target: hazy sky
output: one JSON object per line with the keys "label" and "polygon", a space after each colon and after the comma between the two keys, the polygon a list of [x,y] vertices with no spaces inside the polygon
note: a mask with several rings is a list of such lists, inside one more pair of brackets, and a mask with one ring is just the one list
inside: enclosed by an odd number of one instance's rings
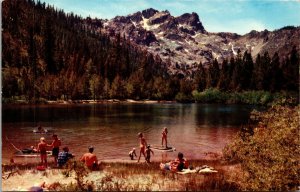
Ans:
{"label": "hazy sky", "polygon": [[158,10],[169,10],[173,16],[178,16],[187,13],[196,12],[198,15],[205,28],[209,32],[235,32],[241,34],[247,33],[254,29],[260,31],[265,29],[272,30],[281,28],[288,25],[300,26],[300,0],[40,0],[61,9],[68,13],[72,12],[86,18],[88,16],[100,18],[112,18],[118,15],[123,16],[137,12],[151,7]]}

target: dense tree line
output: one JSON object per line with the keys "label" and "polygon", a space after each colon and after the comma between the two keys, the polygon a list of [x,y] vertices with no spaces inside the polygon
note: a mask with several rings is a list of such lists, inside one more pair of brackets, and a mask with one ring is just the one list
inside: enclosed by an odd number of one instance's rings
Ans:
{"label": "dense tree line", "polygon": [[271,58],[266,51],[262,56],[258,54],[254,62],[250,53],[246,52],[243,54],[239,51],[236,58],[231,57],[230,61],[224,60],[220,65],[216,59],[208,69],[204,69],[202,65],[200,64],[196,74],[194,83],[198,92],[208,88],[216,88],[222,91],[231,91],[254,90],[264,90],[274,92],[283,90],[292,91],[299,91],[299,64],[300,58],[295,46],[293,47],[290,54],[287,58],[280,59],[278,53],[275,53]]}
{"label": "dense tree line", "polygon": [[193,90],[201,91],[208,88],[214,87],[223,91],[262,90],[276,91],[283,90],[298,90],[299,55],[294,47],[288,58],[280,59],[277,53],[271,59],[267,52],[263,56],[258,55],[254,63],[250,53],[239,53],[237,57],[226,60],[221,64],[215,60],[207,69],[200,63],[193,79],[167,75],[166,64],[157,56],[152,55],[118,34],[110,35],[103,32],[101,20],[88,18],[84,19],[72,13],[66,14],[62,11],[38,1],[30,0],[12,0],[2,2],[3,29],[2,34],[2,90],[4,98],[18,97],[31,101],[42,98],[49,99],[104,99],[111,98],[122,99],[126,98],[139,99],[172,99],[179,95],[190,97]]}

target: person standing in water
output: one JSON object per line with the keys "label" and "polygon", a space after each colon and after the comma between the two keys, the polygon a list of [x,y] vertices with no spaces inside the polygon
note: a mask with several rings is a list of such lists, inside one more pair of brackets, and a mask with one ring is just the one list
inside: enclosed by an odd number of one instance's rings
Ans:
{"label": "person standing in water", "polygon": [[53,137],[53,141],[51,145],[50,145],[52,148],[52,156],[54,157],[54,161],[56,165],[57,163],[57,161],[59,152],[59,148],[61,145],[61,141],[56,134],[53,134],[52,139]]}
{"label": "person standing in water", "polygon": [[139,163],[142,153],[145,158],[146,158],[145,152],[147,144],[147,143],[143,135],[144,134],[140,132],[139,134],[138,132],[138,136],[140,140],[140,150],[139,157],[137,163],[138,161]]}
{"label": "person standing in water", "polygon": [[38,152],[40,152],[41,162],[41,164],[45,166],[46,168],[47,166],[47,152],[46,147],[47,149],[48,145],[45,141],[45,138],[43,137],[40,138],[40,143],[38,145]]}
{"label": "person standing in water", "polygon": [[163,144],[165,140],[165,149],[166,148],[168,148],[167,143],[167,136],[168,132],[167,127],[164,127],[162,134],[162,146],[164,146]]}
{"label": "person standing in water", "polygon": [[150,149],[150,145],[148,145],[145,154],[146,152],[146,162],[149,163],[150,163],[151,154],[151,152],[153,156],[154,154],[154,152]]}

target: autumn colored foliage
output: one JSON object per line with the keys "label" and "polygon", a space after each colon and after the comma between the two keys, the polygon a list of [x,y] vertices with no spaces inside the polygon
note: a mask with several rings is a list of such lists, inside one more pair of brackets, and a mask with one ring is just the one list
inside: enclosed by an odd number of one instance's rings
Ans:
{"label": "autumn colored foliage", "polygon": [[300,172],[300,150],[299,146],[300,140],[299,135],[300,131],[299,112],[300,107],[291,107],[275,106],[264,112],[253,111],[251,115],[251,124],[243,128],[232,143],[225,147],[224,152],[224,158],[228,161],[232,161],[241,163],[243,172],[237,177],[232,180],[239,184],[241,190],[256,190],[267,191],[272,190],[281,191],[296,190],[300,184],[299,180]]}

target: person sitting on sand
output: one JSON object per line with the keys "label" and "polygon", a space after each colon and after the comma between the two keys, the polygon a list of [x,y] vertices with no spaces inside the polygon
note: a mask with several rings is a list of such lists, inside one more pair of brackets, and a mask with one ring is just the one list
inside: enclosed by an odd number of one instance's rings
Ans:
{"label": "person sitting on sand", "polygon": [[138,132],[138,136],[140,140],[140,151],[138,161],[139,163],[142,153],[143,155],[146,159],[145,151],[147,144],[147,143],[143,135],[144,134],[140,132],[139,134]]}
{"label": "person sitting on sand", "polygon": [[56,165],[57,164],[57,160],[59,152],[59,148],[61,145],[61,141],[56,134],[53,134],[52,139],[53,137],[53,141],[51,145],[50,145],[52,148],[52,156],[54,157],[54,161]]}
{"label": "person sitting on sand", "polygon": [[129,153],[129,157],[132,159],[130,160],[134,160],[134,156],[137,157],[136,153],[136,149],[134,147]]}
{"label": "person sitting on sand", "polygon": [[154,155],[154,152],[150,149],[150,145],[148,145],[146,151],[145,150],[146,154],[146,162],[149,163],[150,163],[151,153]]}
{"label": "person sitting on sand", "polygon": [[95,147],[91,146],[88,148],[89,152],[84,154],[80,159],[80,161],[84,162],[87,167],[91,170],[94,170],[98,168],[100,163],[99,163],[97,158],[95,154],[93,154],[94,148]]}
{"label": "person sitting on sand", "polygon": [[58,167],[61,167],[65,165],[69,159],[74,157],[70,152],[69,154],[69,149],[68,147],[64,147],[62,152],[59,152],[57,162]]}
{"label": "person sitting on sand", "polygon": [[165,148],[168,148],[167,143],[167,136],[168,132],[167,127],[164,127],[162,134],[162,147],[165,140]]}
{"label": "person sitting on sand", "polygon": [[188,164],[187,160],[184,158],[183,157],[183,153],[179,152],[178,154],[178,158],[175,159],[175,160],[168,163],[163,164],[163,163],[160,164],[160,168],[163,170],[170,170],[174,172],[181,171],[184,169],[187,169],[189,165]]}
{"label": "person sitting on sand", "polygon": [[46,168],[47,166],[47,151],[46,149],[49,145],[45,142],[45,138],[43,137],[40,138],[40,144],[39,142],[37,151],[40,152],[41,162],[41,164],[45,166]]}

